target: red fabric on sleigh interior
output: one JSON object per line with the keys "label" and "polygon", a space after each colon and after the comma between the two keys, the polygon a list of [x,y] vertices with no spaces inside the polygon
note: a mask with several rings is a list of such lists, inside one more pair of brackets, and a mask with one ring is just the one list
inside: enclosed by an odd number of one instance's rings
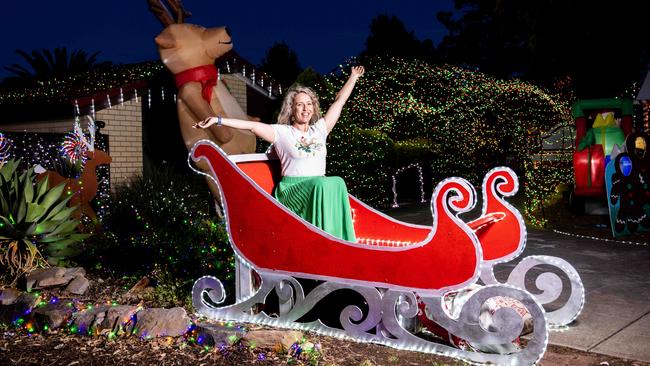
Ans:
{"label": "red fabric on sleigh interior", "polygon": [[[354,197],[349,196],[356,237],[360,243],[374,245],[402,246],[423,241],[430,232],[430,227],[403,223],[383,214],[377,212]],[[275,186],[281,178],[279,160],[272,159],[270,160],[237,162],[237,166],[262,189],[272,197]]]}

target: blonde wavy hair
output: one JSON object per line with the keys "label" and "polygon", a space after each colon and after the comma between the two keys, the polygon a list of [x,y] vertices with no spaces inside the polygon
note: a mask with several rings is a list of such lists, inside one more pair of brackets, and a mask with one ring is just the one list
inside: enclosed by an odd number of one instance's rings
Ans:
{"label": "blonde wavy hair", "polygon": [[282,104],[281,110],[278,116],[278,124],[292,124],[292,116],[295,96],[300,93],[304,93],[310,97],[313,105],[313,114],[309,124],[313,124],[321,118],[321,111],[318,97],[313,89],[296,83],[294,86],[290,87],[286,94]]}

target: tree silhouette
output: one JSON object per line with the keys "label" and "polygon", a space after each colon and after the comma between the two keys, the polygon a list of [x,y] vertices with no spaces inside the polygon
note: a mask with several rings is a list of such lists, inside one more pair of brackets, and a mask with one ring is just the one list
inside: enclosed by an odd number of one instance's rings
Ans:
{"label": "tree silhouette", "polygon": [[647,70],[650,57],[650,45],[647,41],[650,32],[645,19],[649,5],[645,2],[634,2],[630,0],[621,0],[617,2],[585,2],[574,0],[544,0],[532,2],[509,0],[455,0],[455,8],[461,15],[457,18],[450,12],[440,12],[437,19],[450,31],[438,47],[441,57],[448,63],[477,67],[482,71],[501,77],[519,76],[537,82],[542,82],[567,75],[573,77],[578,97],[602,97],[617,96],[631,83],[640,79]]}
{"label": "tree silhouette", "polygon": [[97,63],[97,57],[100,52],[89,54],[83,50],[74,50],[69,55],[66,47],[56,48],[52,51],[47,49],[35,50],[30,53],[22,50],[16,50],[16,53],[20,55],[28,65],[28,67],[18,64],[13,64],[4,68],[17,76],[5,78],[4,85],[21,85],[26,86],[34,83],[39,80],[45,80],[68,75],[89,70],[95,67],[108,66],[112,63],[108,62]]}
{"label": "tree silhouette", "polygon": [[401,20],[394,16],[383,15],[379,15],[372,20],[370,26],[370,33],[365,43],[365,49],[361,52],[360,57],[362,62],[376,56],[384,57],[390,56],[407,59],[414,58],[426,61],[435,61],[435,48],[432,41],[428,39],[422,41],[418,40],[412,31],[408,31]]}
{"label": "tree silhouette", "polygon": [[296,53],[283,41],[281,42],[276,42],[268,49],[264,58],[259,66],[259,70],[265,72],[271,76],[285,87],[287,87],[294,83],[297,77],[302,72]]}
{"label": "tree silhouette", "polygon": [[309,66],[302,71],[296,78],[295,82],[304,86],[310,87],[317,91],[326,88],[325,78],[319,73],[311,67]]}

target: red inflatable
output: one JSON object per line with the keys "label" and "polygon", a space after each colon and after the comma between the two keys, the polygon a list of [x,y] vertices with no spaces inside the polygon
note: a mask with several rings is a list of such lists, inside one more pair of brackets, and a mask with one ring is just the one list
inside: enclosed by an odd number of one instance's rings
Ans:
{"label": "red inflatable", "polygon": [[604,178],[605,170],[605,158],[602,145],[599,144],[588,147],[581,151],[574,151],[573,162],[575,178],[575,187],[574,191],[576,195],[583,196],[597,196],[602,194],[605,190]]}

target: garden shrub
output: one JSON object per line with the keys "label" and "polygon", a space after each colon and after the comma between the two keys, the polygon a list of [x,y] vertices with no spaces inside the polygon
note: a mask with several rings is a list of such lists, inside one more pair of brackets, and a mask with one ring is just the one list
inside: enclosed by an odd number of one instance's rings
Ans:
{"label": "garden shrub", "polygon": [[393,166],[394,155],[393,142],[389,137],[379,131],[362,129],[351,126],[342,121],[332,132],[328,138],[328,154],[327,175],[341,176],[345,181],[349,192],[369,205],[379,208],[387,207],[389,203],[390,171]]}
{"label": "garden shrub", "polygon": [[200,176],[189,172],[180,172],[168,167],[156,167],[116,189],[103,221],[104,232],[95,236],[85,259],[89,264],[122,274],[149,274],[164,273],[175,278],[189,287],[193,281],[204,275],[215,275],[223,281],[231,282],[233,278],[234,258],[223,223],[210,212],[213,201],[205,182]]}
{"label": "garden shrub", "polygon": [[[359,81],[344,111],[346,123],[360,129],[378,131],[395,141],[427,141],[432,153],[423,168],[431,171],[432,184],[448,176],[459,176],[479,185],[485,173],[494,167],[508,164],[522,176],[527,174],[525,162],[530,160],[529,135],[534,132],[542,135],[557,125],[571,120],[570,100],[558,93],[554,93],[518,79],[502,80],[477,71],[473,71],[450,65],[433,65],[421,61],[381,57],[366,60],[366,73]],[[418,149],[412,150],[401,142],[397,142],[392,169],[398,169],[422,158]],[[340,72],[327,75],[328,87],[321,96],[323,100],[333,100],[335,92],[344,85],[350,65],[340,66]],[[349,132],[340,142],[343,146],[337,146],[343,158],[352,158],[356,148],[363,149],[361,156],[369,155],[368,150],[377,149],[375,145],[360,145]],[[550,169],[543,171],[537,181],[557,180],[553,175],[562,174],[560,181],[568,181],[571,171]],[[535,184],[528,188],[536,191],[525,196],[544,198],[548,192],[542,190],[543,184]],[[361,164],[355,164],[353,170],[372,172]],[[384,194],[388,190],[376,190],[373,195]],[[379,196],[374,201],[384,201]],[[376,187],[384,183],[377,182]]]}

